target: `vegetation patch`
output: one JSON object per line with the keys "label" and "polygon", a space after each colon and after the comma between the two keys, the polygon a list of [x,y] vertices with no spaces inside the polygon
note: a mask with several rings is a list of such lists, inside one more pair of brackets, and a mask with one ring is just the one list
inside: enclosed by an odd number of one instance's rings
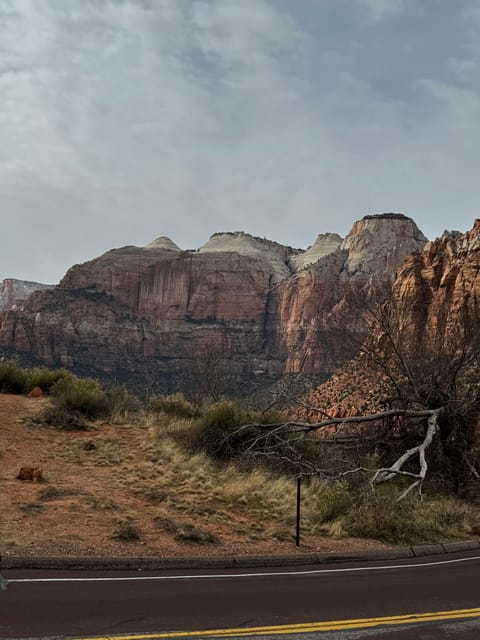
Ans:
{"label": "vegetation patch", "polygon": [[63,487],[48,486],[41,490],[38,494],[38,499],[44,502],[58,500],[63,498],[77,495],[80,493],[78,489]]}
{"label": "vegetation patch", "polygon": [[147,411],[155,414],[162,413],[168,416],[187,419],[198,418],[201,414],[201,409],[190,402],[180,393],[177,393],[172,395],[156,396],[150,399],[147,405]]}
{"label": "vegetation patch", "polygon": [[72,376],[68,376],[59,380],[52,386],[51,391],[56,407],[73,414],[79,414],[87,418],[92,420],[107,416],[109,411],[109,405],[107,393],[103,388],[98,381],[87,378],[83,379]]}
{"label": "vegetation patch", "polygon": [[219,544],[219,540],[217,536],[210,531],[197,526],[191,522],[177,521],[168,517],[163,516],[159,516],[155,518],[155,524],[165,531],[173,534],[176,541],[197,543],[198,544]]}
{"label": "vegetation patch", "polygon": [[52,387],[62,378],[72,376],[68,372],[62,369],[54,370],[42,367],[30,368],[24,368],[20,366],[13,360],[0,360],[0,392],[6,393],[23,394],[29,393],[33,388],[37,387],[41,388],[43,392],[49,393]]}
{"label": "vegetation patch", "polygon": [[115,539],[124,542],[135,542],[141,540],[141,534],[140,530],[133,521],[129,518],[125,518],[117,521],[113,537]]}
{"label": "vegetation patch", "polygon": [[28,502],[30,503],[25,503],[21,505],[20,506],[21,511],[27,514],[31,515],[35,515],[43,513],[45,510],[45,506],[41,504],[34,502]]}

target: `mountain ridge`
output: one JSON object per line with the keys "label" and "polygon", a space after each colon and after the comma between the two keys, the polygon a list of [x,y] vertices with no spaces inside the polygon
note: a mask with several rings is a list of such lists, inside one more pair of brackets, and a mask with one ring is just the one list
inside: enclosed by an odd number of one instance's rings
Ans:
{"label": "mountain ridge", "polygon": [[277,379],[285,373],[329,375],[348,358],[338,333],[338,319],[351,323],[356,321],[355,299],[362,295],[366,300],[388,296],[396,267],[411,252],[423,248],[427,240],[409,217],[398,214],[367,215],[355,224],[346,238],[326,236],[323,248],[312,245],[319,258],[301,268],[292,263],[292,257],[304,256],[308,253],[239,232],[215,234],[197,251],[181,251],[168,239],[161,237],[146,247],[125,247],[111,250],[85,264],[72,266],[54,289],[33,294],[20,309],[0,314],[0,347],[6,352],[35,357],[49,366],[63,366],[80,373],[123,382],[135,380],[137,385],[171,391],[196,385],[193,379],[208,362],[215,361],[218,374],[230,389],[244,388],[245,384]]}

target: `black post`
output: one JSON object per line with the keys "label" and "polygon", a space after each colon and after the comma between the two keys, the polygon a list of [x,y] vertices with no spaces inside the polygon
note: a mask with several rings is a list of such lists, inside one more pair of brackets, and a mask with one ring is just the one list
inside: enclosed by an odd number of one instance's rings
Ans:
{"label": "black post", "polygon": [[296,546],[298,547],[300,544],[300,516],[301,494],[301,479],[300,475],[297,479],[297,502],[296,525]]}

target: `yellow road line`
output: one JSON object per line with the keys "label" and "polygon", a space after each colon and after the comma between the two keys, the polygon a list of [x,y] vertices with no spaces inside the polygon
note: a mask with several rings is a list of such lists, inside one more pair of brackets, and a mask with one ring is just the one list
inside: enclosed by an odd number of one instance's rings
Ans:
{"label": "yellow road line", "polygon": [[87,640],[159,640],[179,638],[214,637],[226,638],[235,636],[244,637],[255,635],[265,635],[303,633],[364,628],[385,625],[398,625],[468,618],[480,617],[480,608],[469,609],[437,612],[431,613],[421,613],[395,616],[322,622],[273,626],[267,626],[252,628],[222,629],[203,631],[179,632],[170,632],[155,634],[138,635],[103,636]]}

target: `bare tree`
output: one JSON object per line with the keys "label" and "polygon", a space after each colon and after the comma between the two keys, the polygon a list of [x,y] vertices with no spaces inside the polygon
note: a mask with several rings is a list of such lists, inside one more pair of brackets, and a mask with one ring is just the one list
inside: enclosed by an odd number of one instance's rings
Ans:
{"label": "bare tree", "polygon": [[[416,324],[404,313],[402,305],[391,300],[369,310],[365,315],[368,319],[368,335],[363,327],[358,333],[350,332],[349,339],[355,342],[358,352],[356,363],[371,370],[382,393],[379,409],[371,414],[342,417],[331,416],[327,408],[316,407],[320,420],[314,423],[290,421],[267,425],[249,424],[242,426],[236,435],[244,434],[244,452],[251,455],[276,458],[296,466],[298,472],[333,478],[345,477],[353,473],[368,471],[372,487],[396,479],[410,480],[398,499],[402,499],[414,489],[420,490],[431,468],[455,494],[471,479],[480,480],[480,473],[472,453],[475,445],[476,429],[480,414],[480,334],[476,331],[477,317],[474,312],[465,311],[453,317],[428,317],[428,305],[418,311]],[[404,447],[390,463],[373,470],[362,465],[352,465],[352,456],[338,464],[347,445],[368,444],[371,450],[377,445],[378,431],[373,432],[368,428],[371,423],[384,426],[382,433],[396,440],[396,450]],[[312,433],[323,447],[337,448],[335,464],[325,464],[325,459],[310,459],[305,454],[305,442]]]}

